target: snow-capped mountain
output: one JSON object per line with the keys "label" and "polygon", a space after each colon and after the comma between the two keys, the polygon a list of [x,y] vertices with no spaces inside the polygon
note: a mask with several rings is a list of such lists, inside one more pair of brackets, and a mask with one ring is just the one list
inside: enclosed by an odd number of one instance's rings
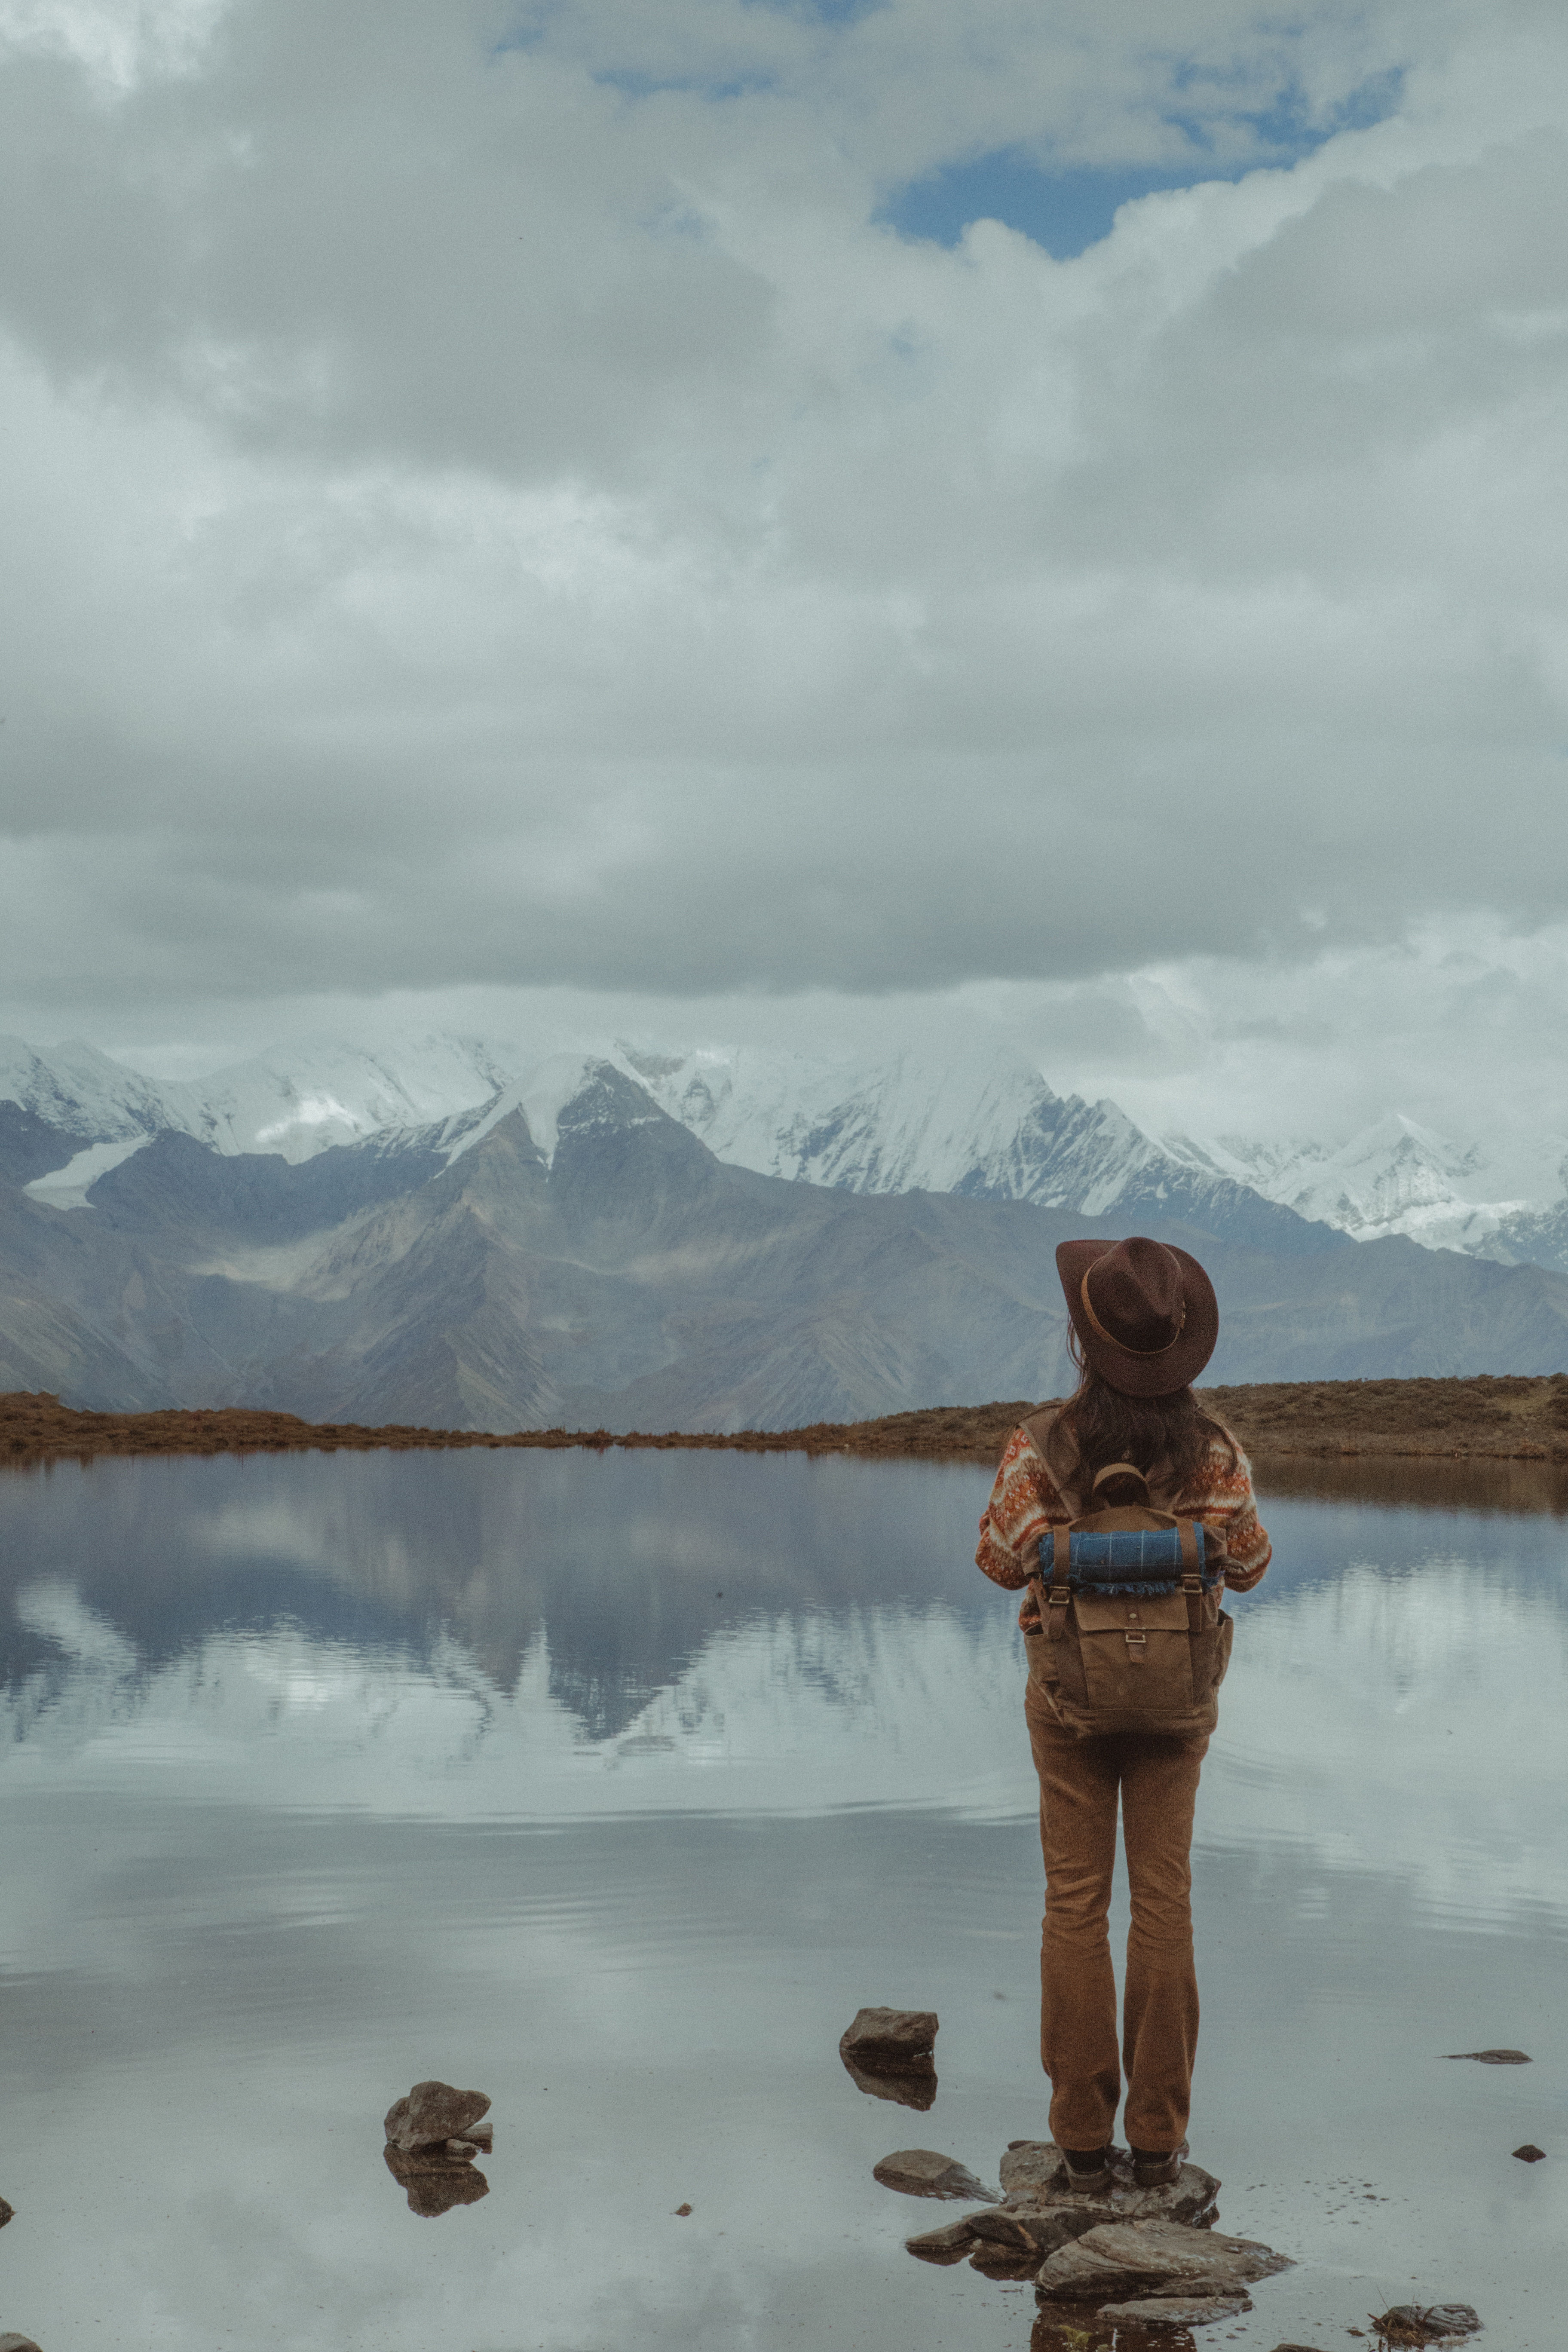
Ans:
{"label": "snow-capped mountain", "polygon": [[1503,1154],[1478,1144],[1460,1147],[1398,1112],[1391,1112],[1336,1148],[1317,1140],[1264,1143],[1227,1134],[1204,1145],[1181,1135],[1163,1139],[1165,1150],[1184,1163],[1230,1176],[1308,1218],[1326,1222],[1363,1241],[1401,1234],[1428,1247],[1451,1249],[1515,1264],[1536,1256],[1544,1246],[1554,1252],[1542,1262],[1568,1265],[1557,1227],[1568,1220],[1568,1138],[1545,1132]]}
{"label": "snow-capped mountain", "polygon": [[195,1081],[156,1081],[77,1041],[39,1053],[16,1039],[0,1039],[0,1100],[57,1136],[79,1141],[80,1150],[61,1166],[58,1150],[30,1184],[35,1197],[59,1207],[81,1206],[91,1183],[159,1132],[186,1133],[221,1153],[270,1152],[295,1165],[324,1150],[390,1131],[425,1129],[484,1103],[511,1082],[515,1062],[502,1064],[494,1046],[478,1038],[433,1035],[408,1039],[391,1055],[332,1039],[307,1037]]}
{"label": "snow-capped mountain", "polygon": [[1258,1189],[1219,1169],[1180,1160],[1150,1139],[1112,1102],[1058,1097],[1034,1066],[1006,1052],[979,1052],[961,1061],[900,1055],[874,1066],[745,1052],[661,1055],[622,1046],[621,1061],[661,1106],[724,1160],[764,1173],[860,1192],[933,1192],[1058,1207],[1099,1217],[1115,1210],[1180,1220],[1278,1247],[1310,1246],[1310,1236],[1268,1213]]}
{"label": "snow-capped mountain", "polygon": [[333,1146],[378,1139],[378,1149],[460,1155],[520,1105],[548,1163],[557,1111],[580,1090],[585,1066],[611,1064],[728,1164],[855,1193],[948,1192],[1128,1219],[1170,1219],[1275,1249],[1312,1246],[1312,1228],[1327,1225],[1363,1240],[1395,1235],[1510,1264],[1533,1261],[1568,1270],[1568,1136],[1542,1131],[1506,1144],[1456,1144],[1394,1111],[1344,1141],[1148,1135],[1113,1102],[1058,1096],[1032,1063],[987,1039],[970,1053],[860,1059],[743,1049],[662,1050],[595,1039],[552,1055],[536,1042],[436,1034],[407,1038],[380,1051],[322,1036],[300,1039],[199,1080],[156,1081],[79,1042],[38,1053],[17,1039],[0,1040],[0,1172],[52,1207],[82,1208],[93,1183],[159,1132],[184,1133],[222,1154],[271,1153],[296,1166]]}

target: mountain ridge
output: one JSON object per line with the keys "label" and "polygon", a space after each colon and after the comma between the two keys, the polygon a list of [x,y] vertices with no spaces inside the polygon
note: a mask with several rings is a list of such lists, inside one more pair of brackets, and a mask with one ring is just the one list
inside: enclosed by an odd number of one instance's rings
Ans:
{"label": "mountain ridge", "polygon": [[[1122,1232],[1125,1220],[954,1192],[856,1192],[761,1173],[723,1161],[615,1062],[557,1071],[540,1114],[553,1149],[547,1157],[517,1100],[464,1129],[426,1128],[418,1151],[375,1138],[300,1160],[231,1153],[167,1132],[93,1181],[87,1209],[57,1209],[15,1186],[0,1193],[0,1386],[57,1391],[71,1402],[127,1409],[238,1403],[329,1422],[424,1423],[478,1429],[626,1426],[719,1430],[858,1421],[927,1405],[1061,1390],[1071,1379],[1054,1244],[1074,1234]],[[1303,1227],[1311,1246],[1280,1251],[1164,1216],[1140,1222],[1202,1255],[1222,1297],[1222,1339],[1209,1376],[1228,1381],[1366,1374],[1554,1371],[1568,1349],[1568,1280],[1547,1271],[1425,1251],[1402,1237],[1359,1244],[1325,1226]]]}

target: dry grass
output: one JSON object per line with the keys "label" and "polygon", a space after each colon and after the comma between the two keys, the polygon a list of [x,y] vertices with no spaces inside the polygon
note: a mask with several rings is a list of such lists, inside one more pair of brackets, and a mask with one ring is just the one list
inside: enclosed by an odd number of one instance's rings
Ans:
{"label": "dry grass", "polygon": [[[1036,1405],[1029,1400],[925,1410],[860,1423],[722,1435],[554,1430],[499,1434],[398,1425],[314,1424],[289,1414],[237,1409],[127,1414],[78,1412],[47,1392],[0,1395],[0,1462],[21,1465],[54,1458],[89,1459],[96,1455],[484,1447],[700,1448],[994,1463],[1011,1428]],[[1327,1459],[1352,1455],[1568,1462],[1568,1375],[1543,1378],[1503,1377],[1256,1385],[1200,1391],[1200,1398],[1256,1456]]]}

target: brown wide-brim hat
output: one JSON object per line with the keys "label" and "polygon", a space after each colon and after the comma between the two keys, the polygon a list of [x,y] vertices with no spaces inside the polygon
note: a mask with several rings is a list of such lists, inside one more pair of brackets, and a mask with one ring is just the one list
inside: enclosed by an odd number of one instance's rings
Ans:
{"label": "brown wide-brim hat", "polygon": [[1181,1249],[1140,1235],[1113,1244],[1100,1239],[1063,1242],[1055,1255],[1074,1329],[1089,1367],[1115,1389],[1133,1397],[1159,1397],[1179,1391],[1197,1377],[1213,1353],[1218,1332],[1218,1306],[1212,1282],[1198,1261]]}

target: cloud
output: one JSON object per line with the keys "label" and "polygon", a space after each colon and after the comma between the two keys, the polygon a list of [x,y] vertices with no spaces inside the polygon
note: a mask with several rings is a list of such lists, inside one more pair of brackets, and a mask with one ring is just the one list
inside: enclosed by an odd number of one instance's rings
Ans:
{"label": "cloud", "polygon": [[[127,11],[16,0],[0,10],[0,416],[6,429],[4,719],[5,997],[89,1026],[107,1008],[558,985],[663,997],[1160,988],[1137,974],[1230,972],[1232,992],[1395,958],[1465,922],[1545,940],[1564,897],[1565,628],[1563,194],[1568,29],[1549,8],[1313,6],[1291,28],[1229,0],[1145,10],[763,7],[701,0],[645,11],[255,0]],[[1066,262],[1005,223],[977,219],[951,247],[897,233],[879,215],[900,188],[1005,152],[1048,173],[1193,178],[1121,206],[1110,234]]]}

